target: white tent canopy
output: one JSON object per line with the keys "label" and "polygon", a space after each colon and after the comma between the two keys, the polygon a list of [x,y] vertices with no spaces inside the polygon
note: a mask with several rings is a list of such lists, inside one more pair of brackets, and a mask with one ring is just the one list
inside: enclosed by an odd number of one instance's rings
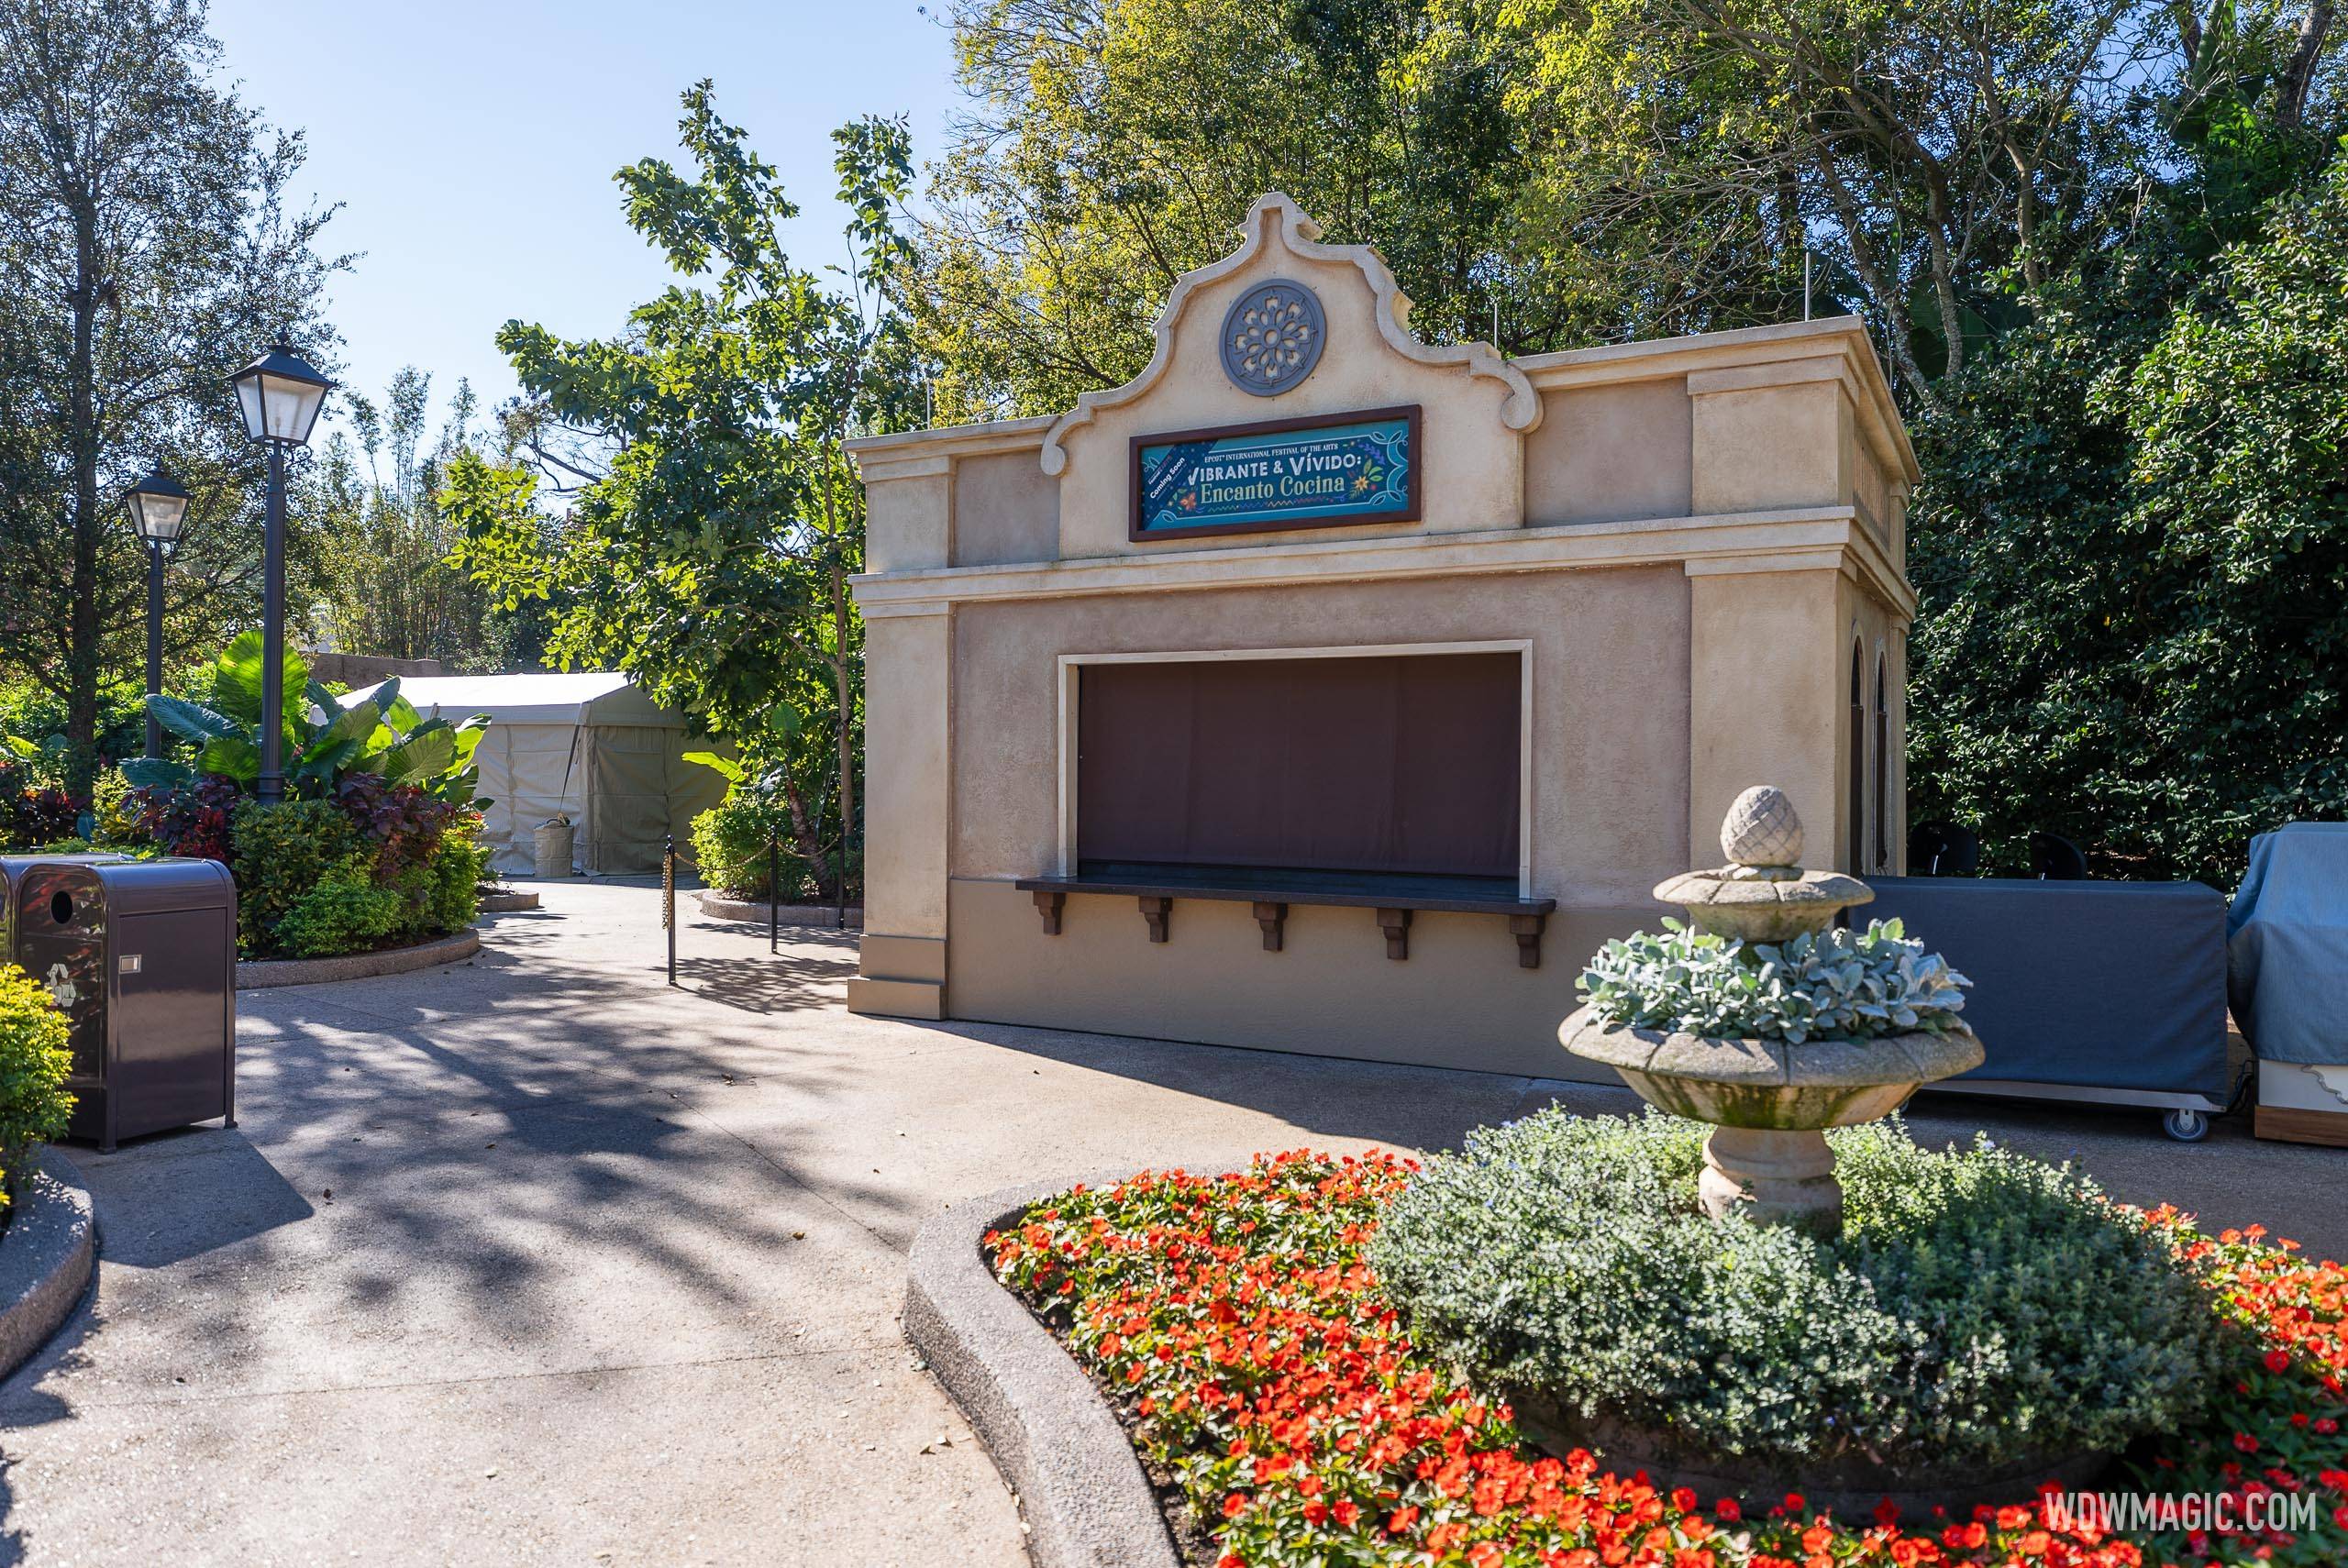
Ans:
{"label": "white tent canopy", "polygon": [[424,716],[456,722],[482,713],[492,722],[476,752],[482,796],[489,800],[482,834],[495,870],[511,876],[533,870],[535,829],[559,816],[577,824],[574,868],[604,875],[657,872],[665,836],[673,834],[682,843],[693,817],[719,802],[726,786],[716,771],[681,760],[684,751],[712,748],[709,741],[692,734],[684,717],[652,701],[626,676],[613,671],[403,678],[399,690]]}

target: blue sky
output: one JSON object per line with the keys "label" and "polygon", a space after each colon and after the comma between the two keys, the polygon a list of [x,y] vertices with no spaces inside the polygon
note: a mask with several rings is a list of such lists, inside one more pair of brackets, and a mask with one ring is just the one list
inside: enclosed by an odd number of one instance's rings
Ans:
{"label": "blue sky", "polygon": [[913,0],[617,3],[607,0],[415,0],[398,7],[318,0],[213,0],[211,26],[243,95],[276,125],[305,128],[310,147],[303,190],[344,207],[327,231],[326,249],[366,253],[333,284],[331,315],[346,338],[347,381],[375,397],[394,371],[410,363],[434,375],[435,425],[460,376],[470,377],[485,410],[517,390],[492,340],[498,326],[515,315],[574,337],[615,331],[629,307],[665,285],[666,271],[622,222],[612,171],[645,155],[675,156],[679,92],[704,75],[715,80],[721,114],[746,129],[803,210],[792,239],[801,265],[837,263],[843,215],[833,199],[830,130],[862,113],[909,114],[918,160],[939,155],[946,116],[961,102],[951,80],[950,33]]}

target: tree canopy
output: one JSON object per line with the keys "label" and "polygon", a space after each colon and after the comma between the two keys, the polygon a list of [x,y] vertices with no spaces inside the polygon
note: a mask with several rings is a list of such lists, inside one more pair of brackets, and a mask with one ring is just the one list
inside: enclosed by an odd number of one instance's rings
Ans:
{"label": "tree canopy", "polygon": [[587,435],[604,455],[600,472],[567,457],[560,478],[581,480],[560,524],[549,527],[534,507],[530,475],[470,459],[451,467],[446,505],[469,533],[458,558],[507,603],[558,595],[549,654],[559,662],[626,670],[655,697],[751,753],[781,753],[798,849],[822,880],[838,875],[837,845],[853,835],[861,638],[846,580],[862,563],[863,497],[841,443],[858,432],[899,427],[914,416],[917,394],[893,293],[911,250],[891,220],[912,179],[910,147],[901,122],[867,118],[835,132],[839,195],[850,213],[850,266],[836,285],[791,259],[781,229],[798,211],[739,128],[720,118],[710,83],[685,93],[680,133],[691,167],[648,158],[618,171],[626,222],[663,256],[680,281],[632,312],[620,335],[572,341],[516,319],[498,337],[534,406],[519,413],[531,442],[553,427]]}
{"label": "tree canopy", "polygon": [[[330,213],[289,210],[288,194],[305,152],[300,133],[274,131],[216,79],[218,60],[199,0],[0,0],[0,272],[9,285],[0,292],[0,667],[25,671],[64,704],[73,791],[86,793],[96,762],[103,687],[113,673],[140,667],[145,565],[120,512],[120,493],[152,463],[162,462],[195,496],[169,580],[167,628],[176,648],[247,617],[259,592],[260,452],[241,435],[223,378],[277,337],[298,336],[311,358],[331,364],[332,337],[319,320],[325,278],[340,262],[315,249]],[[296,574],[313,565],[297,542]]]}
{"label": "tree canopy", "polygon": [[2330,4],[2071,0],[963,0],[955,12],[960,72],[975,105],[935,176],[936,215],[923,228],[920,338],[947,417],[1053,411],[1146,362],[1151,316],[1176,275],[1220,256],[1255,194],[1285,188],[1344,240],[1377,244],[1418,304],[1413,326],[1437,341],[1491,337],[1512,354],[1800,318],[1850,311],[1864,316],[1917,436],[1926,477],[1911,513],[1911,570],[1922,599],[1911,658],[1911,819],[1946,814],[1987,832],[1991,867],[2021,870],[2032,827],[2077,836],[2105,869],[2227,878],[2254,831],[2292,816],[2348,814],[2324,602],[2348,528],[2335,500],[2342,377],[2305,374],[2327,343],[2320,251],[2289,237],[2324,229],[2343,114],[2341,36]]}

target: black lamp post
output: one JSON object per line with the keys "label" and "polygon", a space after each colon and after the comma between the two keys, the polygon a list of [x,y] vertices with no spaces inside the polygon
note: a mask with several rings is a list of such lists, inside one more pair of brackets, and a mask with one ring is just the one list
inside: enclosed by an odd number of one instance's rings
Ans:
{"label": "black lamp post", "polygon": [[[135,531],[148,550],[148,584],[146,681],[149,696],[161,692],[164,561],[181,539],[189,493],[158,467],[130,489],[126,497]],[[146,756],[151,758],[161,756],[161,728],[150,707],[146,719]]]}
{"label": "black lamp post", "polygon": [[256,794],[262,802],[278,802],[284,793],[282,767],[284,563],[284,455],[289,448],[306,445],[332,383],[282,342],[230,378],[238,394],[243,424],[249,437],[267,444],[269,466],[265,536],[263,684],[261,698],[261,747]]}

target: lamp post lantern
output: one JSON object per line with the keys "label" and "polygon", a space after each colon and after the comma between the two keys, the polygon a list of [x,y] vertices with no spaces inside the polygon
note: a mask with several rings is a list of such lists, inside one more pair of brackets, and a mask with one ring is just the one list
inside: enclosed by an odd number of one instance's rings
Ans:
{"label": "lamp post lantern", "polygon": [[[150,697],[160,692],[161,680],[161,641],[163,598],[163,563],[181,539],[189,493],[159,467],[127,491],[127,502],[135,532],[147,548],[148,561],[146,689]],[[151,758],[161,756],[161,725],[150,706],[146,718],[146,756]]]}
{"label": "lamp post lantern", "polygon": [[231,377],[247,435],[267,446],[269,468],[265,538],[263,658],[260,728],[260,756],[256,795],[265,803],[279,801],[284,793],[282,766],[284,562],[284,459],[287,449],[306,445],[332,382],[282,342]]}

